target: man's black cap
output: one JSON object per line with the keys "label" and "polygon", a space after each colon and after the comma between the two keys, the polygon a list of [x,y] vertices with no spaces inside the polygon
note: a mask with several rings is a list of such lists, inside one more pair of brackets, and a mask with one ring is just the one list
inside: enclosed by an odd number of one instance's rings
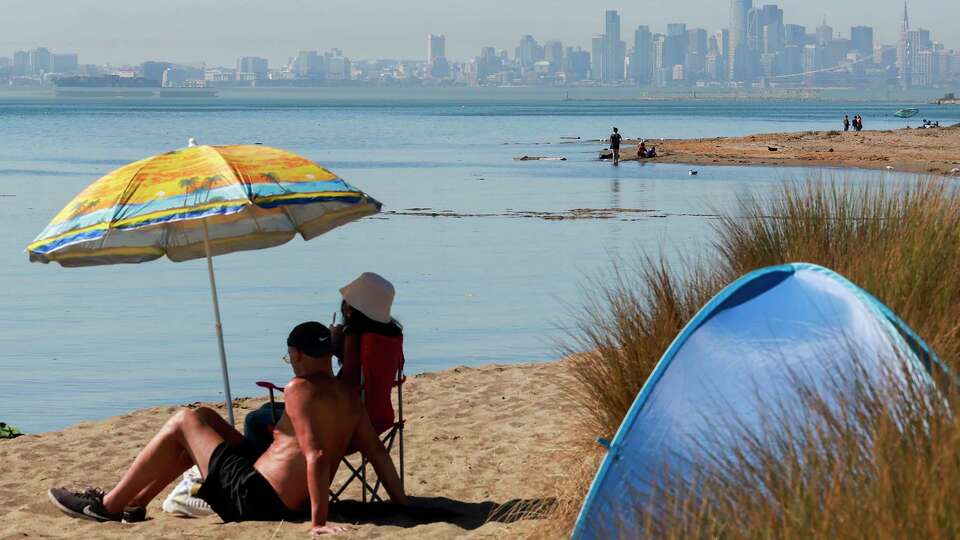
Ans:
{"label": "man's black cap", "polygon": [[319,358],[333,353],[333,346],[330,332],[326,326],[318,322],[312,321],[299,324],[290,333],[287,340],[287,346],[296,348],[309,357]]}

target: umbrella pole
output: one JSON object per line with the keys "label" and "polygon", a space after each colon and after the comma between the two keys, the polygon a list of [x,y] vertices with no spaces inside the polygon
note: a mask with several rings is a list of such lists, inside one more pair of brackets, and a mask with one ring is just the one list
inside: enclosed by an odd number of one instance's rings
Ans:
{"label": "umbrella pole", "polygon": [[207,220],[203,218],[204,242],[208,271],[211,290],[216,330],[218,342],[222,376],[224,387],[224,397],[228,420],[231,426],[235,425],[229,379],[224,344],[223,335],[217,291],[215,277],[213,267]]}

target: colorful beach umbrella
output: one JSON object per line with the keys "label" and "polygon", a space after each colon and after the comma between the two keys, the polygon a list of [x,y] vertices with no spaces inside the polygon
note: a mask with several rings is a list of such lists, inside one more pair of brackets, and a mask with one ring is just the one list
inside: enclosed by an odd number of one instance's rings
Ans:
{"label": "colorful beach umbrella", "polygon": [[165,256],[176,262],[206,257],[211,289],[227,409],[230,422],[234,420],[212,257],[232,252],[267,248],[286,243],[299,234],[307,241],[339,226],[379,212],[382,204],[312,161],[292,153],[260,145],[196,146],[191,146],[131,163],[110,173],[88,186],[60,211],[27,249],[30,261],[44,263],[56,262],[67,267],[147,262]]}

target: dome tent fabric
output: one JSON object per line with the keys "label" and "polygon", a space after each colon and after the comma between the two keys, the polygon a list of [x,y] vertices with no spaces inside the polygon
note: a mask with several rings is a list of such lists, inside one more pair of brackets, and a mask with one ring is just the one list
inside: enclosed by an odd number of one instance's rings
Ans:
{"label": "dome tent fabric", "polygon": [[[636,398],[613,440],[587,495],[573,531],[574,540],[618,537],[631,531],[637,497],[649,489],[663,470],[684,475],[704,440],[704,434],[718,435],[732,416],[746,429],[760,429],[759,405],[778,402],[795,390],[798,372],[814,385],[828,384],[838,369],[879,377],[912,372],[926,379],[935,358],[920,338],[886,306],[839,274],[817,265],[798,263],[761,269],[744,276],[719,293],[691,320],[669,347]],[[910,370],[897,369],[901,359],[907,359]]]}

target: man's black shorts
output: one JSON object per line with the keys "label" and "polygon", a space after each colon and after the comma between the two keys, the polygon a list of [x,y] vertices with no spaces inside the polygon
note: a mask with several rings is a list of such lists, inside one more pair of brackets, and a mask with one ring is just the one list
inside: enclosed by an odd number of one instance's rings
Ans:
{"label": "man's black shorts", "polygon": [[296,520],[302,517],[299,513],[289,510],[266,479],[254,468],[250,450],[243,445],[231,446],[224,442],[217,446],[211,456],[208,468],[208,473],[196,495],[207,502],[211,507],[225,522],[242,521],[267,521]]}

